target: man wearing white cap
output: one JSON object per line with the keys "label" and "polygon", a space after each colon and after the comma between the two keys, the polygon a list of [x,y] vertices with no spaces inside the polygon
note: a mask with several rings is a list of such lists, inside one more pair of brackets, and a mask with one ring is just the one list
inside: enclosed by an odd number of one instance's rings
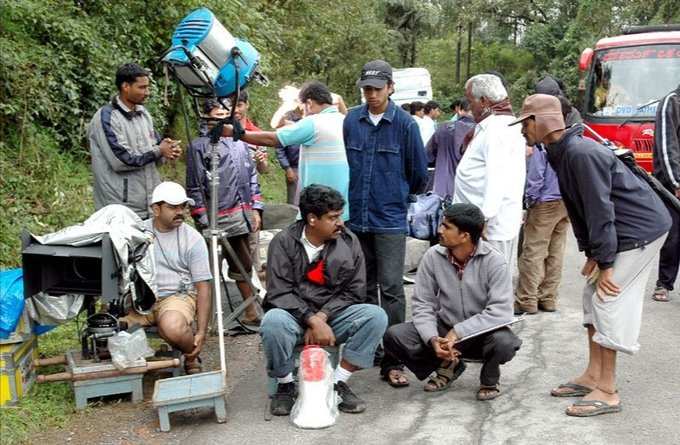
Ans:
{"label": "man wearing white cap", "polygon": [[[129,325],[138,324],[144,326],[157,325],[161,337],[184,353],[186,358],[185,367],[188,374],[200,372],[199,354],[205,341],[211,308],[211,294],[210,281],[212,277],[209,264],[209,254],[203,238],[195,229],[184,223],[187,205],[194,205],[194,201],[187,196],[183,186],[173,182],[162,182],[153,191],[151,205],[153,217],[143,222],[145,227],[154,233],[153,249],[156,267],[157,300],[149,314],[143,315],[131,311],[125,318]],[[192,330],[192,323],[196,317],[197,329],[195,335]]]}

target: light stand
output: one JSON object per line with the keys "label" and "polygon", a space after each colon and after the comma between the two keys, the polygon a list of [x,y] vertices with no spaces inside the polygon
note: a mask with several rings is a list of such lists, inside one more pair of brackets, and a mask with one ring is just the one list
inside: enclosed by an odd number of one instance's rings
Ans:
{"label": "light stand", "polygon": [[[218,228],[218,208],[219,178],[218,169],[220,158],[218,146],[225,124],[232,124],[234,141],[238,141],[244,132],[239,122],[235,117],[235,104],[234,102],[229,116],[216,122],[213,128],[209,131],[210,143],[210,180],[209,221],[209,227],[204,233],[210,240],[211,261],[214,276],[213,281],[213,294],[216,307],[217,325],[219,340],[220,364],[223,380],[226,385],[226,357],[224,341],[224,326],[238,319],[248,306],[258,300],[258,290],[253,284],[249,275],[230,244],[225,238],[222,230]],[[235,308],[226,320],[223,320],[222,297],[222,279],[219,249],[220,245],[233,262],[251,290],[252,295]],[[239,66],[235,59],[242,58],[240,50],[235,46],[230,53],[234,61],[235,78],[235,103],[240,95]],[[206,76],[204,80],[207,87],[214,91],[212,83]],[[183,86],[187,87],[188,92],[193,95],[194,91],[180,81]],[[185,111],[185,131],[189,131]],[[253,328],[242,326],[249,331],[256,332]],[[184,106],[183,99],[181,98],[183,110]]]}

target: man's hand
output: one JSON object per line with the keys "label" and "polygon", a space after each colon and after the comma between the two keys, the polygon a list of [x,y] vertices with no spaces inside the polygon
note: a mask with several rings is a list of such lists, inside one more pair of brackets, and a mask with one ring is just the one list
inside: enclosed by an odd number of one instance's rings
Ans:
{"label": "man's hand", "polygon": [[597,294],[600,299],[604,302],[606,296],[614,297],[618,295],[621,291],[618,285],[615,284],[613,280],[613,268],[609,268],[600,271],[600,273],[597,284]]}
{"label": "man's hand", "polygon": [[162,156],[169,160],[173,160],[179,158],[182,152],[180,145],[180,141],[173,140],[169,138],[165,138],[159,143],[159,148]]}
{"label": "man's hand", "polygon": [[256,232],[261,229],[261,222],[262,224],[260,213],[257,209],[252,211],[253,217],[253,232]]}
{"label": "man's hand", "polygon": [[595,269],[596,265],[597,267],[597,262],[593,259],[592,258],[588,258],[581,271],[582,276],[588,277],[592,274]]}
{"label": "man's hand", "polygon": [[291,168],[290,167],[285,170],[286,179],[288,183],[296,183],[298,180],[298,176],[296,172]]}
{"label": "man's hand", "polygon": [[448,337],[448,334],[447,337],[434,337],[430,340],[431,346],[432,346],[437,357],[441,359],[441,360],[450,361],[456,360],[459,355],[460,357],[460,352],[454,348],[453,343]]}
{"label": "man's hand", "polygon": [[194,336],[194,349],[189,354],[185,354],[187,359],[192,360],[196,358],[199,354],[205,342],[205,338],[206,336],[205,332],[198,331]]}
{"label": "man's hand", "polygon": [[306,345],[312,344],[316,344],[320,346],[334,346],[336,341],[334,333],[330,327],[322,317],[318,315],[315,315],[309,318],[308,323],[309,327],[305,333],[304,340]]}

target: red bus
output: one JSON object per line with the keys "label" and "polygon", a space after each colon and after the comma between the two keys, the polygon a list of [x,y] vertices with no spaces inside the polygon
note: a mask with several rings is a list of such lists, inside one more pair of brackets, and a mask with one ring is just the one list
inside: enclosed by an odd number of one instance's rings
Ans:
{"label": "red bus", "polygon": [[648,171],[652,172],[652,152],[654,144],[655,115],[659,100],[680,85],[680,25],[660,25],[658,26],[632,27],[625,30],[623,35],[605,38],[598,41],[594,49],[588,48],[583,51],[579,63],[580,74],[579,92],[582,98],[582,115],[585,123],[600,135],[620,146],[632,149],[639,164]]}

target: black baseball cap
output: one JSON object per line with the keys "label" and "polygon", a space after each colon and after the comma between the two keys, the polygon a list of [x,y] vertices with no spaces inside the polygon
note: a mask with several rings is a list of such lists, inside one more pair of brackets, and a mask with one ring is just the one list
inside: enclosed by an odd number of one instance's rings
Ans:
{"label": "black baseball cap", "polygon": [[375,60],[367,63],[363,66],[360,79],[357,82],[357,87],[362,88],[368,86],[375,88],[383,88],[387,83],[392,81],[392,68],[389,63],[382,60]]}

